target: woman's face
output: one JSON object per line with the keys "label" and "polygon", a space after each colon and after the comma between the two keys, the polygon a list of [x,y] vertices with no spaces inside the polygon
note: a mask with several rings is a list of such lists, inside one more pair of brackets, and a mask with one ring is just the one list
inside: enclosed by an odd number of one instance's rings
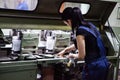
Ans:
{"label": "woman's face", "polygon": [[72,24],[70,19],[63,21],[66,25],[72,27]]}

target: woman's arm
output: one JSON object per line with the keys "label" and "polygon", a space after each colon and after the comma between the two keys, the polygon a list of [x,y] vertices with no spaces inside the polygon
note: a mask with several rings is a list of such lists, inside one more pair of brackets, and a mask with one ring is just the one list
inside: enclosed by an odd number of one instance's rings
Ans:
{"label": "woman's arm", "polygon": [[71,58],[69,57],[73,58],[76,58],[80,60],[84,60],[85,54],[86,56],[85,51],[85,40],[84,36],[80,35],[79,34],[76,38],[78,51],[78,54],[68,54],[70,55],[67,57]]}
{"label": "woman's arm", "polygon": [[84,59],[86,54],[85,47],[85,37],[81,35],[78,35],[77,37],[77,41],[78,53],[78,59]]}
{"label": "woman's arm", "polygon": [[63,57],[64,54],[76,49],[74,44],[71,45],[67,47],[56,55]]}

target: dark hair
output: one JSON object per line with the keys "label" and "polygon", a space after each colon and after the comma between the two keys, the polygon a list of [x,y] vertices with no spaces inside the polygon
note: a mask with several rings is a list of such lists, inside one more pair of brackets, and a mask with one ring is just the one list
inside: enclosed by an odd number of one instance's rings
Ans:
{"label": "dark hair", "polygon": [[81,25],[83,25],[90,28],[91,27],[88,22],[84,20],[83,16],[80,9],[78,7],[70,8],[72,7],[69,7],[65,8],[65,9],[62,14],[62,20],[66,20],[70,19],[72,22],[72,31],[75,31],[73,30]]}
{"label": "dark hair", "polygon": [[82,22],[84,22],[84,20],[81,12],[79,8],[78,7],[74,7],[73,10],[72,17],[71,21],[72,19],[72,27],[75,28],[80,26],[81,24],[82,26]]}
{"label": "dark hair", "polygon": [[73,14],[72,9],[71,7],[66,7],[68,8],[64,8],[66,9],[62,12],[64,13],[61,13],[62,20],[66,20],[65,21],[69,19],[72,19],[72,12]]}

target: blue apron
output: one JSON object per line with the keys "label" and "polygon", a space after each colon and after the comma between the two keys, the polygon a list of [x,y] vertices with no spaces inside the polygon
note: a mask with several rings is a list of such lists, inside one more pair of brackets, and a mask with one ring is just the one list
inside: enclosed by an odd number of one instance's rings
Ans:
{"label": "blue apron", "polygon": [[[106,78],[108,70],[108,65],[109,67],[108,60],[106,58],[106,54],[105,49],[100,36],[99,32],[96,33],[99,35],[97,35],[90,29],[86,27],[82,26],[78,27],[81,28],[89,32],[96,37],[94,38],[97,38],[97,44],[99,48],[100,52],[99,55],[100,53],[100,58],[92,60],[86,60],[89,62],[85,63],[85,64],[83,68],[82,75],[82,80],[106,80]],[[95,29],[95,26],[91,24],[89,25],[93,26],[93,29]]]}

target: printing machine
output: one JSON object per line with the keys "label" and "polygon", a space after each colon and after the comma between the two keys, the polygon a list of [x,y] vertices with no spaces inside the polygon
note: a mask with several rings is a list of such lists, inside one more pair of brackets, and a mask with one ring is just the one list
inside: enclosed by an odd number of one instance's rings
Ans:
{"label": "printing machine", "polygon": [[[108,26],[104,26],[114,8],[118,1],[116,0],[38,0],[38,3],[36,9],[32,11],[17,10],[11,9],[6,9],[0,8],[0,28],[5,29],[10,29],[14,28],[17,29],[17,28],[24,29],[31,29],[50,30],[70,30],[70,28],[68,28],[63,24],[59,15],[59,9],[61,4],[65,1],[65,2],[84,3],[88,3],[91,5],[90,9],[86,15],[84,15],[85,19],[85,20],[93,22],[97,27],[100,32],[106,48],[107,52],[107,57],[110,61],[111,65],[109,72],[108,80],[117,80],[118,78],[119,63],[119,59],[120,49],[119,50],[120,44],[120,34],[119,27],[112,27],[108,21]],[[38,76],[40,78],[38,80],[41,80],[41,76],[43,80],[67,80],[71,76],[70,72],[70,70],[74,69],[71,72],[75,72],[81,70],[81,66],[83,65],[84,61],[75,61],[75,63],[76,67],[72,66],[71,67],[66,66],[69,60],[65,57],[61,58],[54,55],[48,54],[31,54],[31,52],[22,54],[19,56],[20,58],[16,60],[17,59],[8,55],[9,54],[11,49],[5,46],[1,46],[0,51],[0,80],[36,80]],[[4,48],[8,50],[8,54],[7,55],[5,51],[4,53]],[[80,77],[80,72],[78,72]],[[27,57],[27,58],[24,57],[28,56]]]}

